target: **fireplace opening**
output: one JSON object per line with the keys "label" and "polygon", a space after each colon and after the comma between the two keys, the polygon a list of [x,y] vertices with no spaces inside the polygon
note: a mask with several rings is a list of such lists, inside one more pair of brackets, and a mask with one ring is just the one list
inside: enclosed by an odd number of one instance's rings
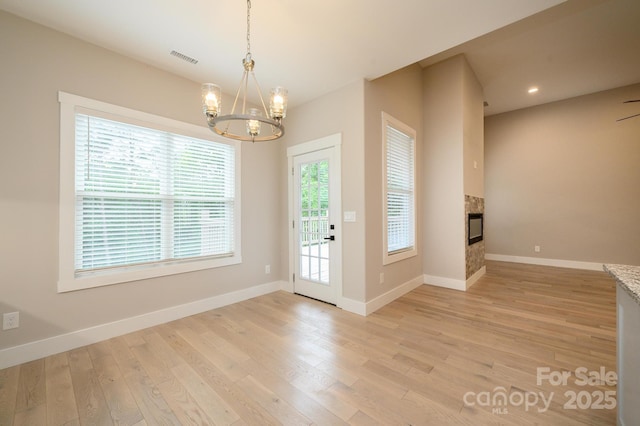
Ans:
{"label": "fireplace opening", "polygon": [[471,245],[483,240],[483,213],[468,213],[468,245]]}

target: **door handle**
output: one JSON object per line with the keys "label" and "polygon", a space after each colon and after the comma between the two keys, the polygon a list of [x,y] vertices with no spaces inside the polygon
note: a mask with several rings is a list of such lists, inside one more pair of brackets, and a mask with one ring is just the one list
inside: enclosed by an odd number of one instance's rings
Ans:
{"label": "door handle", "polygon": [[329,240],[333,241],[335,240],[335,236],[334,235],[330,235],[332,236],[326,237],[325,236],[324,240]]}

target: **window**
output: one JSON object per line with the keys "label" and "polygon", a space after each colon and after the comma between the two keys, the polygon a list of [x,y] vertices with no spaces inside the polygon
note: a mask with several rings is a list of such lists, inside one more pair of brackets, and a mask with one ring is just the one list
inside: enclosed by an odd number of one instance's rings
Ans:
{"label": "window", "polygon": [[383,151],[383,186],[384,190],[383,219],[384,223],[383,244],[384,249],[383,258],[383,264],[387,264],[417,255],[416,243],[415,218],[415,141],[416,135],[414,130],[391,116],[383,112],[382,117]]}
{"label": "window", "polygon": [[60,92],[61,112],[60,272],[59,292],[240,263],[239,226],[239,143],[218,142],[208,129],[67,94]]}

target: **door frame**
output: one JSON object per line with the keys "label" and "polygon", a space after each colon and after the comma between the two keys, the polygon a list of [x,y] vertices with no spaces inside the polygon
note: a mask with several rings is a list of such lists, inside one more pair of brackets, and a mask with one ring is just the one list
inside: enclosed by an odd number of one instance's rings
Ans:
{"label": "door frame", "polygon": [[336,297],[336,306],[342,308],[343,289],[342,276],[342,233],[341,176],[341,155],[342,133],[338,133],[296,145],[287,148],[288,204],[288,233],[289,271],[286,291],[293,293],[295,288],[293,278],[295,271],[295,248],[297,244],[297,229],[293,228],[295,208],[294,203],[294,197],[295,185],[293,173],[294,167],[294,157],[305,154],[326,149],[333,148],[333,155],[330,161],[335,162],[335,169],[339,171],[338,176],[331,176],[330,179],[338,179],[335,186],[339,192],[336,198],[337,205],[330,208],[337,211],[338,222],[334,231],[336,241],[332,243],[332,259],[337,270],[331,274],[331,279],[335,281]]}

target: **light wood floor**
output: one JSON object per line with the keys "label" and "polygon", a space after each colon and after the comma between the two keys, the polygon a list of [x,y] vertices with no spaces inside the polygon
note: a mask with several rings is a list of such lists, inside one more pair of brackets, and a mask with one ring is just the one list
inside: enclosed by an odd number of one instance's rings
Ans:
{"label": "light wood floor", "polygon": [[[574,373],[566,386],[537,385],[537,367],[549,367],[551,371],[574,371],[579,368],[615,370],[615,284],[605,273],[490,262],[485,276],[466,293],[424,285],[366,318],[299,296],[279,292],[0,371],[0,425],[66,425],[85,424],[108,425],[212,424],[255,425],[280,424],[428,425],[541,424],[547,425],[616,424],[615,409],[564,409],[567,391],[595,393],[615,390],[615,386],[577,386]],[[533,399],[534,392],[552,401],[546,412],[542,401],[525,409],[521,397]],[[488,404],[501,391],[507,394],[507,405]]]}

